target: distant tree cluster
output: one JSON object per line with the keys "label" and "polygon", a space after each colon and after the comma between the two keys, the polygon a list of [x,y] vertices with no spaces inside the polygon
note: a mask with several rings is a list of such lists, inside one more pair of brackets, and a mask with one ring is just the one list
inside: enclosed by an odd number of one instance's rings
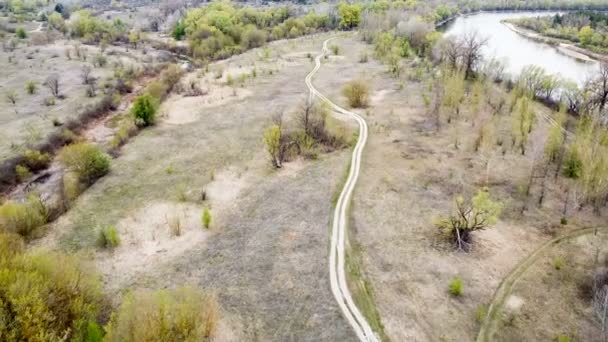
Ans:
{"label": "distant tree cluster", "polygon": [[214,2],[202,7],[190,10],[183,19],[177,22],[173,30],[173,36],[177,39],[187,38],[190,44],[190,51],[193,56],[200,59],[207,60],[224,58],[251,48],[262,46],[269,40],[298,37],[315,31],[329,29],[335,26],[329,15],[316,14],[313,10],[303,17],[296,18],[292,10],[288,7],[278,7],[267,9],[257,9],[249,7],[238,7],[228,2]]}
{"label": "distant tree cluster", "polygon": [[523,18],[512,21],[518,25],[536,31],[547,36],[567,40],[578,43],[585,47],[598,52],[608,52],[608,14],[602,12],[590,11],[578,11],[561,14],[557,14],[551,17],[543,16],[532,18]]}

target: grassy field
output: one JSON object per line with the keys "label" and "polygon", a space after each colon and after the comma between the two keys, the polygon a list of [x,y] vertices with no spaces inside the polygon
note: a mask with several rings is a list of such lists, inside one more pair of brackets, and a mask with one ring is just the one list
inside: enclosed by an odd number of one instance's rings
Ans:
{"label": "grassy field", "polygon": [[[272,170],[262,140],[262,133],[275,114],[282,112],[287,125],[295,125],[295,112],[300,109],[306,97],[305,76],[313,65],[308,55],[319,51],[324,36],[272,43],[267,49],[257,49],[225,61],[211,64],[205,76],[199,70],[185,76],[184,82],[197,81],[205,96],[172,95],[159,110],[163,116],[155,127],[145,130],[122,149],[121,156],[113,162],[111,172],[84,193],[69,211],[50,227],[45,237],[37,244],[71,250],[94,250],[99,230],[109,225],[115,225],[124,242],[112,252],[93,252],[94,258],[104,277],[105,286],[113,293],[135,287],[162,287],[180,283],[196,284],[217,292],[234,328],[245,339],[350,340],[354,337],[333,302],[329,288],[327,269],[327,234],[331,208],[331,196],[337,189],[347,158],[346,150],[320,155],[317,160],[309,161],[299,159],[289,162],[280,170]],[[203,208],[209,208],[213,218],[210,230],[202,229],[201,218]],[[171,233],[177,221],[182,229],[179,235]],[[201,199],[204,190],[206,199]]]}

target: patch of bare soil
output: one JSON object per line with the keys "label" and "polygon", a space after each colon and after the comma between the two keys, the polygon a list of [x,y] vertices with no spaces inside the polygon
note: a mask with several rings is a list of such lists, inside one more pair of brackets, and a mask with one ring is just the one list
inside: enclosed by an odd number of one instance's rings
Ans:
{"label": "patch of bare soil", "polygon": [[119,288],[135,274],[155,268],[158,264],[172,260],[205,241],[211,233],[202,227],[201,216],[202,210],[200,206],[192,204],[182,203],[150,203],[116,224],[116,225],[122,243],[116,248],[107,252],[99,252],[96,259],[98,268],[103,275],[105,279],[111,278],[111,287]]}

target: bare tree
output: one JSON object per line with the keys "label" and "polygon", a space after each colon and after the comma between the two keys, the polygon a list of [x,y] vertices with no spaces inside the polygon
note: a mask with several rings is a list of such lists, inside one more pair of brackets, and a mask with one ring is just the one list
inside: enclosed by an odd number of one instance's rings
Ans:
{"label": "bare tree", "polygon": [[589,100],[594,106],[598,108],[599,112],[602,112],[605,106],[608,101],[608,63],[601,63],[601,65],[598,74],[593,78],[587,81],[585,87],[586,92],[589,94]]}
{"label": "bare tree", "polygon": [[90,75],[92,71],[92,68],[88,65],[83,65],[81,69],[81,76],[83,84],[87,85],[90,84],[92,79]]}
{"label": "bare tree", "polygon": [[54,97],[59,97],[60,87],[59,79],[59,75],[55,74],[51,74],[53,75],[48,76],[44,83],[49,89],[51,93]]}
{"label": "bare tree", "polygon": [[16,104],[17,100],[17,93],[13,90],[8,90],[6,93],[6,97],[9,102],[14,105]]}
{"label": "bare tree", "polygon": [[478,66],[482,60],[482,48],[487,44],[488,38],[482,38],[475,30],[464,35],[460,40],[460,44],[462,56],[462,61],[463,67],[465,74],[465,78],[468,79],[472,78]]}
{"label": "bare tree", "polygon": [[441,53],[441,58],[440,56],[442,62],[447,64],[450,68],[454,69],[458,69],[461,59],[462,55],[461,48],[461,42],[453,38],[447,38],[441,42],[441,47],[440,45]]}

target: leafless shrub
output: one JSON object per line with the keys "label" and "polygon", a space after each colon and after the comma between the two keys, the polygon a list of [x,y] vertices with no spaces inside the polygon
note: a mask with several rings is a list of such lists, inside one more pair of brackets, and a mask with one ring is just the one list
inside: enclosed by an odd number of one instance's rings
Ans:
{"label": "leafless shrub", "polygon": [[48,76],[44,83],[49,89],[51,93],[55,98],[59,97],[60,91],[60,82],[59,75],[55,74],[50,74],[52,75]]}
{"label": "leafless shrub", "polygon": [[92,68],[88,65],[83,65],[81,69],[81,78],[84,85],[88,85],[91,81],[91,79],[92,79],[90,75],[92,71]]}

